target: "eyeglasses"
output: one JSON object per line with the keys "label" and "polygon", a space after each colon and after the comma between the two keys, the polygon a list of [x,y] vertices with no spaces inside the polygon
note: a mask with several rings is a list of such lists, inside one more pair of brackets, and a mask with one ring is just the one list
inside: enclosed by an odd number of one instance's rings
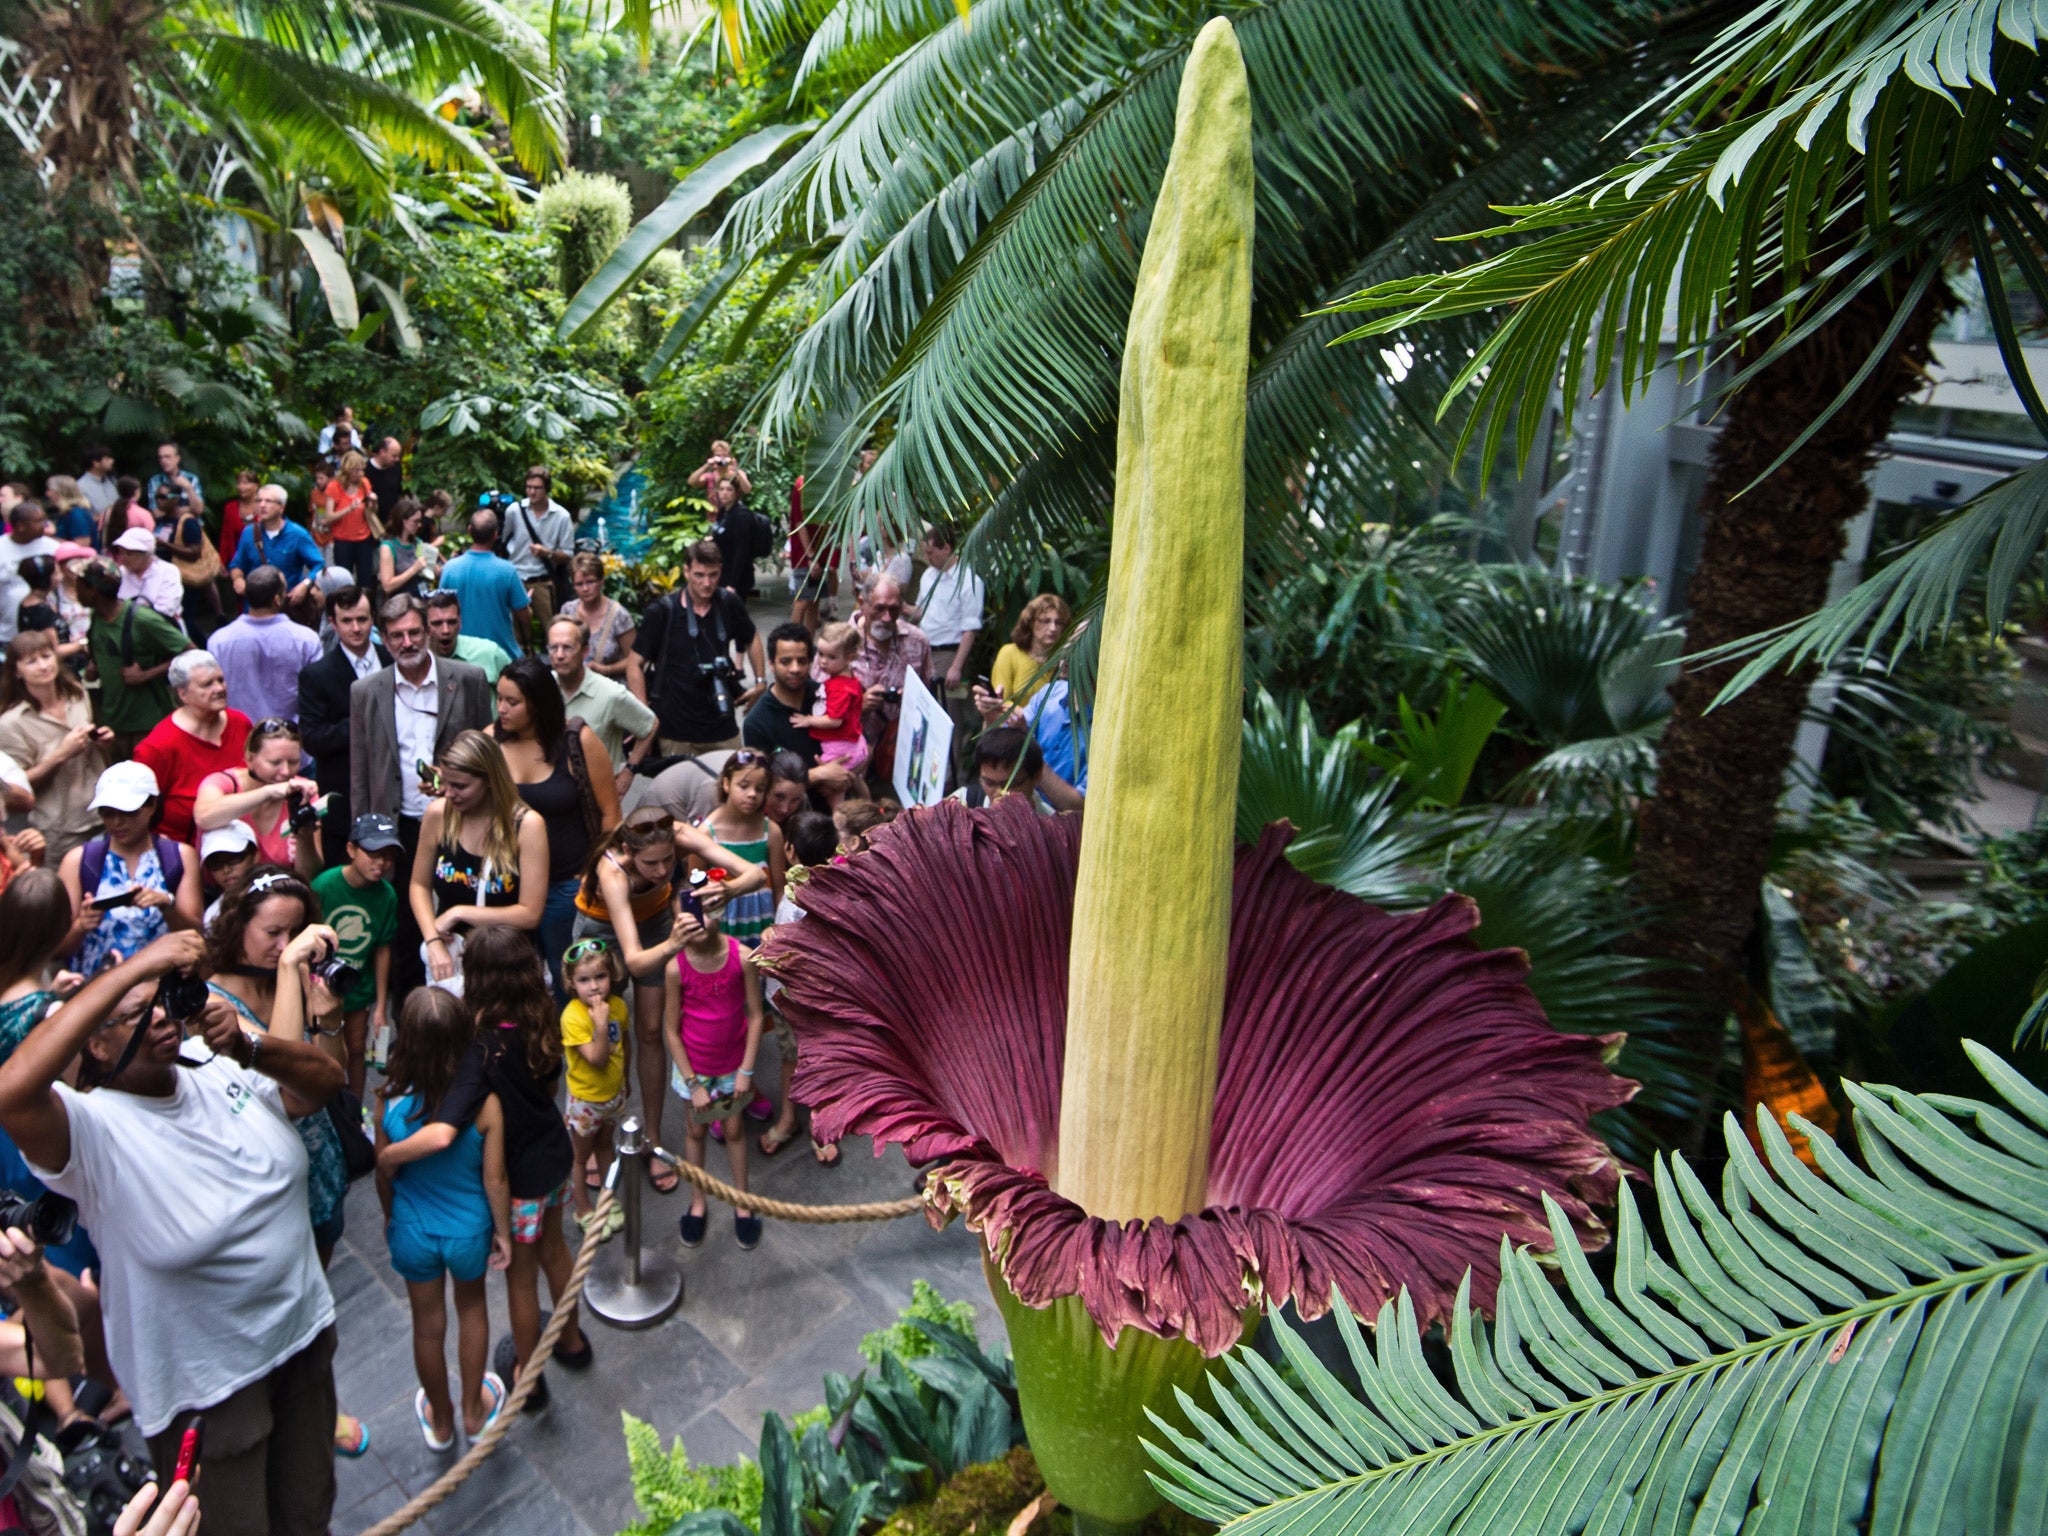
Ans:
{"label": "eyeglasses", "polygon": [[591,937],[572,943],[565,952],[563,958],[563,966],[569,967],[592,955],[601,955],[612,949],[612,941],[604,937]]}

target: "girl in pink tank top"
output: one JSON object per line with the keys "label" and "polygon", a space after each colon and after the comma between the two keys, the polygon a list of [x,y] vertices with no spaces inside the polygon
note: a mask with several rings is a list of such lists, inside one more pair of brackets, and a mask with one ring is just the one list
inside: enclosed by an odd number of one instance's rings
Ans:
{"label": "girl in pink tank top", "polygon": [[[693,1166],[704,1167],[708,1127],[722,1120],[734,1187],[747,1188],[747,1147],[741,1115],[754,1093],[754,1069],[764,1023],[762,992],[751,954],[719,928],[716,912],[698,916],[683,908],[675,931],[685,940],[675,963],[679,1005],[665,1012],[665,1040],[672,1062],[672,1087],[691,1104],[684,1155]],[[697,1247],[703,1240],[707,1224],[705,1196],[693,1186],[691,1207],[679,1223],[684,1246]],[[744,1249],[759,1245],[761,1219],[749,1211],[735,1209],[735,1237]]]}

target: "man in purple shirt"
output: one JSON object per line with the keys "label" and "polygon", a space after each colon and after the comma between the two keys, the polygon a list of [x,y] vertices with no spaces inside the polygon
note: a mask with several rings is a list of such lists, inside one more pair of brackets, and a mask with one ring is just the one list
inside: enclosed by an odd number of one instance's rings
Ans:
{"label": "man in purple shirt", "polygon": [[255,721],[273,717],[298,720],[298,677],[303,668],[320,659],[323,649],[314,631],[285,617],[282,612],[287,580],[278,568],[266,565],[249,572],[244,588],[249,612],[213,633],[206,646],[219,664],[226,682],[229,705]]}

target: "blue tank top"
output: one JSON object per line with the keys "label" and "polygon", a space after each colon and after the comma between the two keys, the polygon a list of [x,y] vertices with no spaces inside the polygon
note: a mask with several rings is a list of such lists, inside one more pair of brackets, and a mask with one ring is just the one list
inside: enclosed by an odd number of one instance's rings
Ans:
{"label": "blue tank top", "polygon": [[[398,1169],[393,1184],[393,1222],[401,1221],[431,1237],[458,1238],[492,1230],[493,1223],[483,1184],[483,1137],[473,1124],[462,1127],[451,1147]],[[425,1112],[411,1093],[386,1103],[383,1124],[388,1139],[397,1142],[416,1132],[424,1122]]]}

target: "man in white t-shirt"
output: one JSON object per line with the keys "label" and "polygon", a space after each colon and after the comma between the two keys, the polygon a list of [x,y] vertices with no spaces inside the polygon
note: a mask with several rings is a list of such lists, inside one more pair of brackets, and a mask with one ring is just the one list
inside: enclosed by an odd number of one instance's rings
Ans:
{"label": "man in white t-shirt", "polygon": [[17,630],[18,607],[28,586],[19,573],[20,563],[37,555],[54,555],[58,542],[47,533],[47,514],[41,502],[31,498],[19,502],[13,509],[10,530],[0,541],[0,646],[12,640]]}
{"label": "man in white t-shirt", "polygon": [[[173,971],[187,979],[204,954],[201,935],[188,929],[161,937],[127,963],[95,976],[23,1041],[0,1070],[0,1122],[46,1185],[75,1201],[101,1255],[101,1296],[107,1355],[149,1443],[160,1481],[168,1485],[184,1427],[199,1412],[206,1417],[204,1498],[209,1529],[317,1536],[327,1531],[334,1500],[334,1304],[318,1260],[309,1219],[307,1154],[291,1118],[316,1113],[343,1084],[343,1069],[293,1028],[291,1007],[277,1008],[267,1036],[244,1035],[230,1006],[216,994],[196,1017],[203,1044],[166,1016],[159,984]],[[60,1080],[75,1057],[86,1092]],[[285,963],[295,968],[304,955],[287,947]]]}
{"label": "man in white t-shirt", "polygon": [[931,645],[931,669],[937,680],[936,692],[955,725],[953,753],[956,771],[969,760],[964,750],[980,723],[963,677],[984,619],[985,589],[982,579],[959,561],[953,533],[941,524],[926,528],[920,553],[927,564],[919,583],[917,601],[904,607],[904,615],[918,626]]}

